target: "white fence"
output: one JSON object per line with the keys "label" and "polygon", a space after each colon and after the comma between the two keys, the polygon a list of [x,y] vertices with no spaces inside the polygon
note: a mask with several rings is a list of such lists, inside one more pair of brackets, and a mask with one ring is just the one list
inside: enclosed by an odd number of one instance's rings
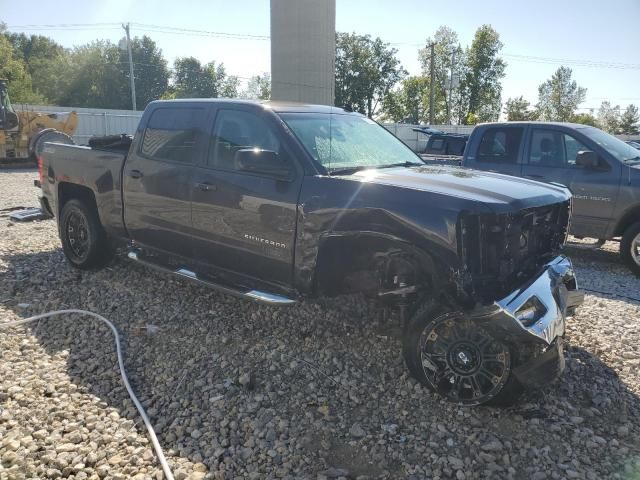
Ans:
{"label": "white fence", "polygon": [[[76,111],[78,115],[78,127],[73,137],[77,144],[86,144],[89,138],[95,135],[106,135],[126,133],[133,134],[136,129],[143,112],[142,111],[98,109],[51,106],[25,105],[13,105],[16,111],[25,110],[46,113],[60,113]],[[406,143],[410,147],[418,152],[425,149],[428,137],[424,134],[411,130],[419,125],[406,124],[386,123],[382,125]],[[432,125],[433,129],[440,130],[445,132],[467,134],[471,133],[473,126],[457,125]]]}
{"label": "white fence", "polygon": [[[86,144],[89,138],[95,135],[106,135],[126,133],[133,134],[136,129],[143,112],[141,111],[81,108],[71,107],[27,105],[14,105],[14,110],[19,111],[25,110],[46,113],[60,113],[69,112],[73,110],[77,112],[79,118],[78,127],[73,137],[77,144]],[[390,123],[384,123],[383,126],[403,141],[410,147],[416,151],[423,151],[426,145],[429,136],[412,130],[420,125]],[[474,127],[470,125],[434,125],[430,128],[450,133],[470,134]],[[623,139],[638,139],[638,135],[617,135]]]}
{"label": "white fence", "polygon": [[73,136],[76,143],[81,144],[86,144],[89,138],[95,135],[106,135],[126,133],[127,134],[133,134],[136,129],[143,112],[142,111],[99,109],[68,107],[13,104],[15,111],[31,111],[44,113],[48,114],[53,113],[63,113],[72,111],[76,111],[78,115],[78,126]]}

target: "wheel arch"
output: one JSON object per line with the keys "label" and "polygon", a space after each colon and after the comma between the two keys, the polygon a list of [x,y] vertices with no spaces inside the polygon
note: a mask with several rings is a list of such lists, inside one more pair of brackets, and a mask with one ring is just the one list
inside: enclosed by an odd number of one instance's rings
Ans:
{"label": "wheel arch", "polygon": [[382,290],[393,288],[393,276],[398,275],[404,277],[405,283],[419,283],[420,288],[426,286],[433,291],[439,291],[451,278],[448,272],[432,253],[393,235],[375,232],[343,232],[328,234],[322,237],[319,244],[317,263],[314,278],[314,290],[316,294],[330,296],[346,293],[378,293]]}
{"label": "wheel arch", "polygon": [[626,229],[633,224],[640,221],[640,203],[626,210],[618,222],[613,232],[613,236],[619,236],[623,235]]}
{"label": "wheel arch", "polygon": [[95,194],[89,187],[84,186],[68,182],[60,182],[58,185],[58,219],[64,206],[69,200],[76,199],[83,201],[89,206],[93,208],[97,211],[99,216]]}

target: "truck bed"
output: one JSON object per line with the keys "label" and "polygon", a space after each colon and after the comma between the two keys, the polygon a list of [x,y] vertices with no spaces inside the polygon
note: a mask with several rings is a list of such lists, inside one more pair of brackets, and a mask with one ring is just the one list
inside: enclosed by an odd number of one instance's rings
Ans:
{"label": "truck bed", "polygon": [[124,229],[122,218],[123,207],[121,193],[122,169],[127,153],[121,150],[93,149],[87,146],[68,145],[55,143],[47,143],[39,160],[41,175],[41,182],[43,193],[50,200],[49,209],[56,217],[59,213],[59,199],[65,189],[83,188],[93,191],[101,222],[107,231],[120,234]]}

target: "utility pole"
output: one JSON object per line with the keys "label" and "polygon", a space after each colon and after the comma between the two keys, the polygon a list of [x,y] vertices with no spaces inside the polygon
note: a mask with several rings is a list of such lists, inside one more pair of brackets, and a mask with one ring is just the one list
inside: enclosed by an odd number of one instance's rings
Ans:
{"label": "utility pole", "polygon": [[129,62],[130,84],[132,103],[132,108],[135,112],[137,110],[136,105],[136,99],[135,84],[133,63],[130,36],[130,25],[128,22],[126,25],[122,24],[122,26],[126,33],[126,37],[128,56]]}
{"label": "utility pole", "polygon": [[434,48],[436,44],[432,42],[429,46],[430,50],[430,78],[429,113],[429,124],[433,126],[434,120],[434,85],[435,63],[435,53]]}
{"label": "utility pole", "polygon": [[455,57],[455,50],[453,50],[451,56],[451,63],[450,76],[449,89],[448,122],[449,126],[452,124],[451,120],[452,102],[453,80],[454,73]]}

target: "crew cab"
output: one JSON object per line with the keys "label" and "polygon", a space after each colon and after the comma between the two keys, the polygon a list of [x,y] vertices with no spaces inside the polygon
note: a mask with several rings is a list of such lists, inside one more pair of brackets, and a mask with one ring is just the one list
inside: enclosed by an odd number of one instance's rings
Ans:
{"label": "crew cab", "polygon": [[465,405],[512,402],[523,386],[538,387],[557,377],[563,369],[562,342],[566,319],[583,300],[569,259],[562,255],[570,213],[570,194],[566,188],[498,174],[425,166],[418,156],[385,129],[364,116],[333,107],[286,103],[203,99],[153,102],[147,106],[134,137],[94,138],[89,147],[47,143],[39,159],[43,208],[56,217],[63,250],[71,265],[84,269],[103,267],[115,251],[130,260],[204,284],[230,294],[276,306],[290,305],[307,297],[359,293],[375,298],[383,308],[396,310],[403,324],[403,353],[408,368],[418,380],[447,399]]}
{"label": "crew cab", "polygon": [[540,122],[508,122],[478,125],[472,132],[462,163],[464,167],[495,172],[547,182],[551,182],[567,186],[573,194],[573,214],[570,231],[575,236],[599,239],[598,245],[621,236],[620,253],[623,260],[636,275],[640,276],[640,152],[624,142],[594,127],[579,124]]}

